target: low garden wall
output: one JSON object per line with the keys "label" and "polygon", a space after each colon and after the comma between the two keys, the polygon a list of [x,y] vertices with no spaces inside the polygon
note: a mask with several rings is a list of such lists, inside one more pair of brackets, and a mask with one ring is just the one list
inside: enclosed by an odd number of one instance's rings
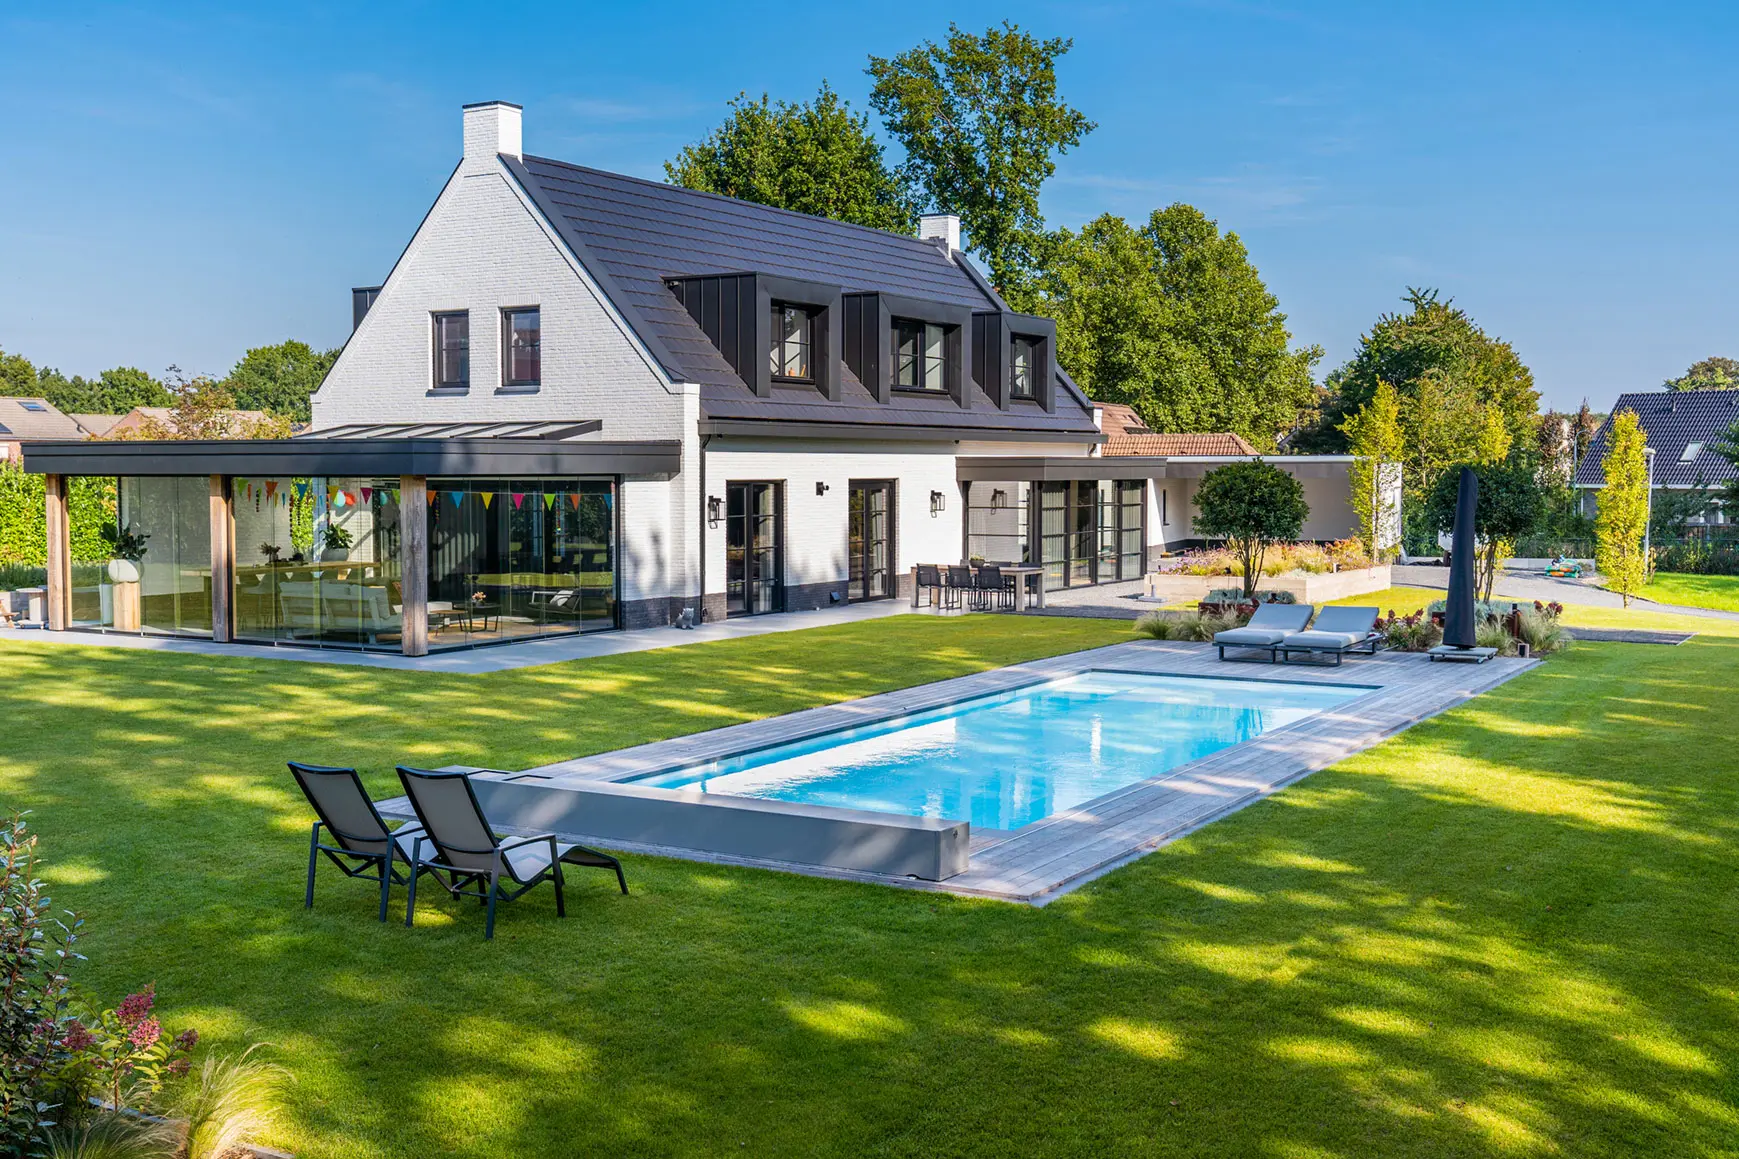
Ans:
{"label": "low garden wall", "polygon": [[[1318,604],[1348,597],[1387,590],[1391,585],[1391,565],[1383,564],[1374,567],[1319,573],[1294,572],[1262,577],[1257,586],[1258,592],[1279,591],[1291,593],[1299,603]],[[1148,599],[1166,603],[1202,599],[1215,589],[1241,586],[1242,578],[1228,575],[1190,575],[1170,573],[1149,573],[1145,578],[1145,595]]]}

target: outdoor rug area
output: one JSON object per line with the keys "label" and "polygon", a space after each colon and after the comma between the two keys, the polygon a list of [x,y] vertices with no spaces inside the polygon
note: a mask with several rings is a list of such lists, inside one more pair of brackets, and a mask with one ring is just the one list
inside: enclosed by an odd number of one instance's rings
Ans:
{"label": "outdoor rug area", "polygon": [[[974,829],[968,870],[943,882],[625,842],[579,832],[557,834],[566,840],[701,861],[758,866],[792,872],[1039,904],[1362,749],[1510,679],[1539,661],[1501,658],[1476,666],[1430,664],[1423,654],[1383,653],[1332,667],[1219,662],[1211,645],[1143,640],[1089,650],[517,772],[481,771],[479,777],[509,779],[521,785],[540,780],[554,787],[601,781],[625,781],[949,706],[958,702],[1092,671],[1329,685],[1360,689],[1361,694],[1314,714],[1013,830]],[[409,817],[408,804],[401,798],[381,804],[384,814]]]}

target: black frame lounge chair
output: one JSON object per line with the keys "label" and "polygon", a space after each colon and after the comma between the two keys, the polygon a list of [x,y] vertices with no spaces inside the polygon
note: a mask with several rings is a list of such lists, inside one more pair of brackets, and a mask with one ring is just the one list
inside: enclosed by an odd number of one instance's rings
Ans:
{"label": "black frame lounge chair", "polygon": [[1387,644],[1385,637],[1373,629],[1380,610],[1374,607],[1329,606],[1323,608],[1310,630],[1291,634],[1278,646],[1282,662],[1288,662],[1295,655],[1312,655],[1333,656],[1335,666],[1339,666],[1345,656],[1362,652],[1373,655]]}
{"label": "black frame lounge chair", "polygon": [[1212,642],[1217,646],[1220,660],[1225,661],[1227,647],[1247,651],[1267,651],[1269,663],[1274,661],[1276,647],[1290,635],[1302,630],[1307,626],[1314,608],[1308,604],[1289,604],[1265,602],[1258,606],[1250,621],[1245,626],[1216,633]]}
{"label": "black frame lounge chair", "polygon": [[[413,840],[412,862],[413,874],[408,891],[405,924],[413,925],[417,875],[426,867],[449,874],[442,884],[454,897],[475,897],[487,907],[485,940],[492,939],[497,901],[512,902],[546,880],[554,883],[557,915],[565,918],[563,865],[605,868],[615,871],[622,894],[629,892],[618,859],[576,844],[558,842],[554,834],[538,834],[504,840],[495,835],[478,800],[468,773],[425,770],[398,766],[397,772],[424,831]],[[500,881],[504,875],[518,888],[506,889]]]}
{"label": "black frame lounge chair", "polygon": [[[421,825],[409,822],[396,831],[388,828],[354,768],[319,766],[287,761],[287,765],[319,818],[312,827],[305,895],[305,909],[313,906],[316,869],[319,857],[323,852],[346,876],[380,882],[379,921],[386,921],[390,885],[409,883],[414,873],[414,839],[422,833]],[[321,831],[324,827],[334,844],[322,843]],[[396,869],[397,861],[402,861],[406,871]]]}

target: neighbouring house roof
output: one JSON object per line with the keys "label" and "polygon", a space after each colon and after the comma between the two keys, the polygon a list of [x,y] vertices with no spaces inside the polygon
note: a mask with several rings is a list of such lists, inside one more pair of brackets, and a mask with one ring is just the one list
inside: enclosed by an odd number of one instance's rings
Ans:
{"label": "neighbouring house roof", "polygon": [[15,442],[80,439],[85,437],[85,432],[74,419],[43,399],[31,397],[0,397],[0,440]]}
{"label": "neighbouring house roof", "polygon": [[91,414],[73,412],[70,417],[93,438],[102,438],[127,416],[119,414]]}
{"label": "neighbouring house roof", "polygon": [[[143,428],[148,421],[153,421],[172,431],[178,430],[173,408],[140,406],[120,418],[110,426],[105,434],[110,436]],[[270,418],[266,412],[255,410],[228,410],[223,413],[239,425],[256,423]]]}
{"label": "neighbouring house roof", "polygon": [[698,383],[705,421],[770,420],[824,423],[1097,434],[1087,402],[1066,375],[1059,375],[1055,414],[1033,406],[1002,411],[974,383],[968,408],[949,397],[900,393],[880,404],[844,364],[839,400],[828,400],[812,390],[775,390],[771,397],[758,396],[738,375],[667,286],[666,278],[750,272],[841,287],[845,293],[876,291],[985,312],[1004,308],[987,285],[930,241],[536,157],[504,161],[674,380]]}
{"label": "neighbouring house roof", "polygon": [[1654,449],[1653,480],[1658,487],[1693,487],[1700,481],[1714,486],[1739,477],[1739,471],[1712,448],[1739,419],[1739,390],[1643,391],[1621,395],[1596,433],[1577,468],[1575,486],[1596,488],[1604,486],[1603,462],[1613,417],[1623,410],[1634,411],[1646,436],[1648,446]]}
{"label": "neighbouring house roof", "polygon": [[1226,455],[1253,455],[1258,452],[1236,433],[1180,433],[1168,434],[1144,433],[1140,434],[1112,434],[1101,450],[1102,456],[1157,455],[1161,456]]}
{"label": "neighbouring house roof", "polygon": [[1096,401],[1091,404],[1101,410],[1101,431],[1109,438],[1116,438],[1123,435],[1152,434],[1151,430],[1131,405],[1101,402]]}

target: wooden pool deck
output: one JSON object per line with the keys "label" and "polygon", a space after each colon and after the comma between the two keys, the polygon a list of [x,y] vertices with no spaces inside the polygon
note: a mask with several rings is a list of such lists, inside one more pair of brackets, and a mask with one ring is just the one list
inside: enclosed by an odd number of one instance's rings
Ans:
{"label": "wooden pool deck", "polygon": [[[1499,658],[1481,665],[1430,664],[1423,654],[1386,653],[1351,660],[1339,667],[1218,661],[1210,645],[1143,640],[1070,654],[509,774],[491,774],[521,782],[617,781],[939,707],[960,700],[1095,669],[1162,675],[1265,680],[1368,687],[1366,694],[1253,739],[1011,832],[974,831],[969,870],[945,881],[932,882],[781,862],[717,856],[691,850],[604,842],[621,848],[709,862],[751,865],[805,874],[1040,904],[1262,797],[1510,679],[1538,661]],[[598,840],[576,832],[574,840]]]}

